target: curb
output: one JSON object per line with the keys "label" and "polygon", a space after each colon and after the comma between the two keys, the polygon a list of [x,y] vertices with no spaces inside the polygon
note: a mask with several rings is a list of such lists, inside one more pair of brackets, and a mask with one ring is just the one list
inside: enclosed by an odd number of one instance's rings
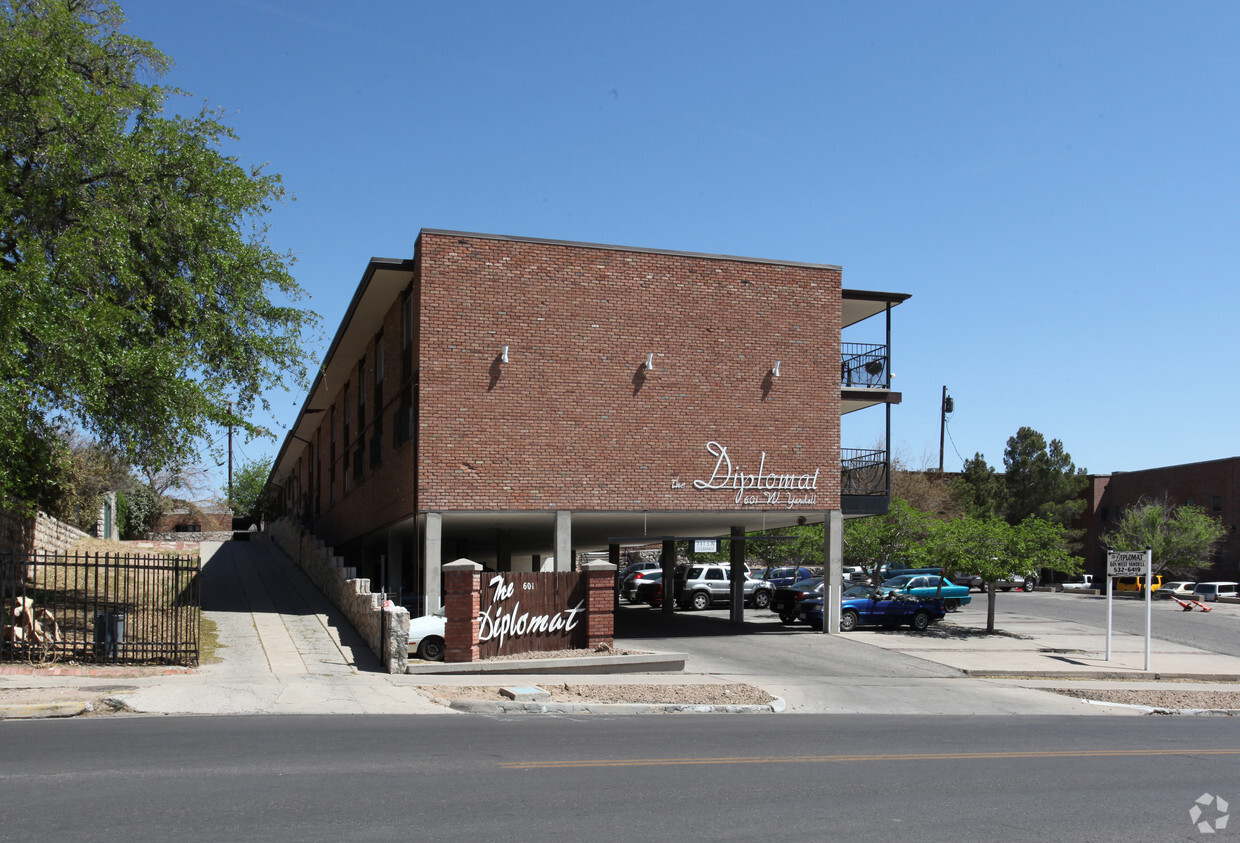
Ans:
{"label": "curb", "polygon": [[0,706],[0,720],[15,719],[33,719],[66,718],[80,715],[93,710],[93,704],[89,702],[62,702],[58,703],[34,704],[23,704]]}
{"label": "curb", "polygon": [[659,654],[543,659],[536,658],[478,662],[411,662],[405,673],[412,675],[478,675],[489,674],[508,675],[531,674],[606,674],[660,672],[683,672],[687,657],[686,653]]}
{"label": "curb", "polygon": [[1240,710],[1236,709],[1178,709],[1122,703],[1113,703],[1085,698],[1081,698],[1080,701],[1087,704],[1100,705],[1142,711],[1147,714],[1197,716],[1240,716]]}
{"label": "curb", "polygon": [[1112,680],[1151,681],[1164,680],[1232,683],[1240,683],[1240,675],[1230,674],[1150,672],[1140,671],[1065,671],[1057,672],[1041,670],[1017,671],[995,671],[962,669],[963,673],[970,678],[985,679],[1034,679],[1057,680]]}
{"label": "curb", "polygon": [[610,715],[659,714],[693,713],[698,714],[714,713],[725,714],[778,713],[786,710],[786,703],[781,697],[766,705],[701,705],[679,704],[609,703],[551,703],[496,701],[460,698],[451,700],[449,708],[466,713],[481,714],[587,714]]}

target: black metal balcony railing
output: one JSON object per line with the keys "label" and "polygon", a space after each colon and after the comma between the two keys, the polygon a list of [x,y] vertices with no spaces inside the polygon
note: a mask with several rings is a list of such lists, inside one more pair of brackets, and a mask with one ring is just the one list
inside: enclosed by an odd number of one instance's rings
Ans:
{"label": "black metal balcony railing", "polygon": [[851,343],[842,343],[842,359],[841,380],[843,388],[858,387],[867,387],[888,388],[890,384],[887,346],[879,344]]}
{"label": "black metal balcony railing", "polygon": [[841,449],[842,495],[886,495],[888,488],[888,469],[887,452],[883,450]]}

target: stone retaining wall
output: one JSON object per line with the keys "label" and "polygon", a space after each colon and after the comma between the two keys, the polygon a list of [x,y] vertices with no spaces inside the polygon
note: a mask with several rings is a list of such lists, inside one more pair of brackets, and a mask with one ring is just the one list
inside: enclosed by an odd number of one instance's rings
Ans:
{"label": "stone retaining wall", "polygon": [[63,552],[79,540],[91,537],[87,533],[68,524],[60,521],[41,511],[37,511],[34,526],[34,550],[42,552]]}
{"label": "stone retaining wall", "polygon": [[369,578],[357,578],[355,568],[344,565],[342,558],[334,556],[333,550],[291,518],[284,517],[268,525],[268,534],[345,616],[376,654],[389,673],[404,674],[408,663],[409,612],[405,607],[391,605],[384,608],[381,595],[372,593]]}
{"label": "stone retaining wall", "polygon": [[220,542],[232,540],[234,533],[230,531],[223,531],[219,532],[153,532],[147,534],[147,541],[188,543],[197,544],[205,541],[210,542]]}

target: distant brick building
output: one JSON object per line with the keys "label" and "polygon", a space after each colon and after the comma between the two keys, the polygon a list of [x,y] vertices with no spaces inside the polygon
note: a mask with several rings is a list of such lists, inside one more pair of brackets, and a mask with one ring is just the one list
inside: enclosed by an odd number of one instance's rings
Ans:
{"label": "distant brick building", "polygon": [[[276,459],[270,479],[284,514],[297,517],[380,589],[412,596],[422,609],[439,603],[442,564],[463,556],[499,571],[537,570],[552,556],[555,569],[568,570],[578,552],[650,544],[666,537],[716,536],[825,520],[837,541],[842,517],[887,511],[889,453],[841,447],[840,416],[879,405],[889,434],[890,406],[901,399],[890,388],[890,310],[908,295],[844,290],[836,266],[442,231],[423,230],[412,259],[371,259],[300,413]],[[843,331],[857,323],[868,342],[844,342]]]}
{"label": "distant brick building", "polygon": [[1099,575],[1105,575],[1106,547],[1101,537],[1114,526],[1123,511],[1143,498],[1166,500],[1174,506],[1195,505],[1221,521],[1227,531],[1212,560],[1202,560],[1211,566],[1203,578],[1233,580],[1240,578],[1240,537],[1235,526],[1240,519],[1240,456],[1216,460],[1103,475],[1091,475],[1087,493],[1087,509],[1081,524],[1085,531],[1083,542],[1087,570]]}

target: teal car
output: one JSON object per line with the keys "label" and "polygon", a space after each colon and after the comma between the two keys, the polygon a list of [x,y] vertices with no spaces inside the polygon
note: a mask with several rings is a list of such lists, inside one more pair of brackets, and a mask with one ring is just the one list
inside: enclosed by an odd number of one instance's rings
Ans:
{"label": "teal car", "polygon": [[892,591],[922,598],[941,598],[945,611],[952,612],[961,606],[968,605],[971,601],[969,586],[957,585],[943,577],[936,575],[903,574],[882,582],[881,589],[884,593]]}

